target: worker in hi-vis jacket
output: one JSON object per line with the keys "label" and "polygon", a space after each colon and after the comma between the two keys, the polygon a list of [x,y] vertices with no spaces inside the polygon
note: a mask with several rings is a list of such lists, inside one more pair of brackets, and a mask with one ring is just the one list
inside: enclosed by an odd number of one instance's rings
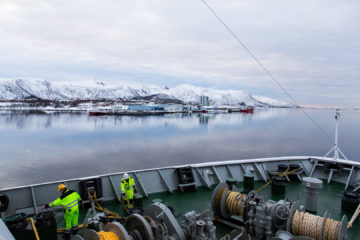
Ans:
{"label": "worker in hi-vis jacket", "polygon": [[59,206],[61,205],[63,207],[64,211],[64,217],[66,226],[65,227],[65,231],[63,237],[63,239],[70,240],[71,231],[75,236],[78,230],[79,204],[81,200],[81,198],[78,193],[72,190],[68,190],[64,184],[60,184],[57,189],[60,193],[61,194],[59,198],[58,198],[52,202],[44,206],[44,208]]}
{"label": "worker in hi-vis jacket", "polygon": [[133,204],[134,192],[136,193],[135,182],[133,178],[126,173],[124,173],[121,183],[122,198],[123,204],[125,204],[127,208],[132,208]]}

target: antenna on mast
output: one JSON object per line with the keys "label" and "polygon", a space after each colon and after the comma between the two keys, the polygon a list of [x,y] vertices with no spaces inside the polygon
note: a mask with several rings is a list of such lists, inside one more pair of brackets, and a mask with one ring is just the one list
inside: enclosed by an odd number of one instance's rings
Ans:
{"label": "antenna on mast", "polygon": [[327,157],[333,150],[334,152],[333,160],[338,161],[339,159],[339,152],[344,159],[348,160],[346,156],[343,153],[338,146],[338,127],[340,116],[340,114],[339,109],[336,109],[335,118],[336,122],[335,135],[335,141],[334,145],[331,149],[323,158]]}

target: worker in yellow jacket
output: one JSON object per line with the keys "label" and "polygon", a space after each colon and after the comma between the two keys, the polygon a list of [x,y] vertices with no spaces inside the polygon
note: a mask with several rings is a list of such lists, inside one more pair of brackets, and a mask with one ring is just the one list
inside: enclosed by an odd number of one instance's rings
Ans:
{"label": "worker in yellow jacket", "polygon": [[52,202],[44,206],[44,208],[59,206],[61,205],[63,207],[64,211],[64,217],[66,226],[65,227],[65,231],[63,237],[63,239],[70,240],[71,230],[75,236],[78,230],[79,203],[81,200],[81,198],[78,193],[72,190],[68,190],[64,184],[60,184],[58,187],[58,191],[60,192],[61,196]]}
{"label": "worker in yellow jacket", "polygon": [[135,182],[133,178],[126,173],[124,173],[121,183],[122,199],[127,206],[127,208],[132,208],[134,195],[134,191],[136,194]]}

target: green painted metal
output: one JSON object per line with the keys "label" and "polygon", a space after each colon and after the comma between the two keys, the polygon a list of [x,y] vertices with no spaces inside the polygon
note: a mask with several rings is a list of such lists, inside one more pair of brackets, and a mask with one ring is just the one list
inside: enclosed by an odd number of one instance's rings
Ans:
{"label": "green painted metal", "polygon": [[[190,191],[180,192],[179,190],[173,191],[173,194],[164,192],[164,193],[151,194],[146,198],[143,199],[143,205],[145,206],[152,203],[153,199],[161,199],[162,203],[170,205],[175,208],[175,215],[180,215],[192,210],[200,212],[204,211],[207,207],[209,209],[211,208],[210,204],[212,192],[215,187],[214,185],[210,189],[203,187],[197,189],[197,191]],[[345,184],[333,182],[330,184],[324,183],[323,187],[320,191],[318,202],[318,212],[315,214],[322,216],[327,211],[331,214],[331,218],[340,221],[344,213],[341,212],[341,198],[342,198]],[[292,201],[300,199],[301,204],[305,204],[305,187],[299,182],[289,182],[286,187],[286,198]],[[353,240],[360,239],[360,222],[358,219],[349,231],[348,239]],[[126,216],[121,204],[115,201],[105,203],[105,207],[111,210],[119,213],[123,216]],[[266,200],[270,199],[277,200],[283,199],[285,197],[275,195],[271,193],[271,187],[269,186],[260,192],[261,196]],[[219,238],[223,236],[231,230],[230,228],[218,223],[215,223],[217,228],[217,237]],[[57,227],[64,227],[64,221],[61,221],[62,213],[58,212],[57,217],[60,221]],[[259,188],[265,183],[262,181],[255,181],[255,189]],[[85,211],[81,211],[80,216],[80,221],[81,223],[86,213]],[[243,183],[241,182],[236,185],[241,192],[243,189]],[[351,219],[351,214],[347,214],[348,219]],[[59,235],[57,239],[61,239],[61,235]],[[181,221],[180,217],[177,221]]]}

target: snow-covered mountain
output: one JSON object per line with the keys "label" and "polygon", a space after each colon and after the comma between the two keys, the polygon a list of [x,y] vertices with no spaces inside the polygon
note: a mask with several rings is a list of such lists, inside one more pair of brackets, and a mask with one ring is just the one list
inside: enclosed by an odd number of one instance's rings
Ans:
{"label": "snow-covered mountain", "polygon": [[294,107],[297,105],[286,102],[271,98],[265,96],[253,95],[253,97],[259,104],[264,105],[270,107]]}
{"label": "snow-covered mountain", "polygon": [[109,86],[103,83],[88,83],[81,85],[75,85],[68,83],[51,82],[39,79],[0,79],[0,100],[21,100],[31,98],[50,100],[75,100],[79,99],[83,100],[87,99],[91,100],[100,99],[121,99],[125,100],[140,99],[162,99],[174,101],[180,101],[184,103],[198,103],[201,95],[209,96],[210,101],[215,105],[237,105],[242,104],[257,106],[284,107],[294,107],[294,104],[261,96],[253,96],[244,91],[238,90],[221,90],[199,87],[187,84],[178,85],[172,88],[156,86],[155,85],[147,86],[132,84],[127,84],[121,83]]}

